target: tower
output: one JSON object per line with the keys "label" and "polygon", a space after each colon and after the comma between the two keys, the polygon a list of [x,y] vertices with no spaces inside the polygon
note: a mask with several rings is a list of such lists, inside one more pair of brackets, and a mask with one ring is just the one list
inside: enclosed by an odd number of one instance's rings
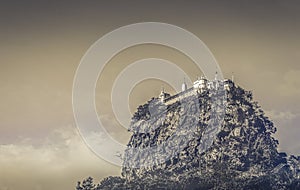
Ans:
{"label": "tower", "polygon": [[214,82],[213,80],[212,84],[213,82],[213,87],[216,89],[220,88],[219,87],[218,74],[217,70],[216,70]]}
{"label": "tower", "polygon": [[216,70],[215,75],[215,81],[219,80],[218,79],[218,72]]}
{"label": "tower", "polygon": [[184,81],[182,85],[182,91],[188,90],[187,89],[187,85],[185,81],[185,77],[184,80]]}
{"label": "tower", "polygon": [[159,96],[161,102],[164,103],[166,97],[165,96],[164,88],[163,86],[161,92]]}

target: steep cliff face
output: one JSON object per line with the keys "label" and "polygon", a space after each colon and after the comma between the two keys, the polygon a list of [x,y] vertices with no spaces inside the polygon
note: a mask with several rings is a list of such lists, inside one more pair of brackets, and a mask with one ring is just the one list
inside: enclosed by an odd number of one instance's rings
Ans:
{"label": "steep cliff face", "polygon": [[[123,176],[129,179],[134,178],[150,171],[154,171],[158,169],[169,171],[177,175],[195,168],[201,173],[213,172],[217,162],[224,164],[224,170],[247,171],[251,174],[262,172],[276,166],[285,159],[278,154],[277,149],[278,142],[270,135],[276,131],[272,122],[268,120],[256,102],[253,102],[251,93],[244,90],[238,87],[234,87],[227,91],[220,90],[207,92],[190,96],[170,105],[166,108],[162,105],[158,105],[156,109],[159,114],[151,116],[149,105],[154,105],[155,99],[140,107],[133,117],[131,128],[133,134],[128,146],[125,156],[123,171]],[[138,148],[146,149],[146,147],[158,147],[153,151],[137,151]],[[207,133],[210,130],[215,130],[216,134]],[[166,154],[171,155],[166,159]],[[215,96],[219,99],[217,103]],[[162,160],[161,164],[158,160]]]}
{"label": "steep cliff face", "polygon": [[151,99],[148,103],[139,107],[132,119],[130,130],[132,134],[128,147],[124,154],[124,162],[122,170],[122,177],[110,177],[100,183],[98,189],[185,189],[295,189],[300,188],[299,182],[300,170],[300,157],[288,156],[284,153],[279,153],[277,149],[278,141],[271,136],[277,131],[273,124],[264,114],[257,102],[253,101],[251,92],[234,85],[225,90],[221,84],[217,89],[192,94],[180,99],[174,103],[168,105],[155,98]]}

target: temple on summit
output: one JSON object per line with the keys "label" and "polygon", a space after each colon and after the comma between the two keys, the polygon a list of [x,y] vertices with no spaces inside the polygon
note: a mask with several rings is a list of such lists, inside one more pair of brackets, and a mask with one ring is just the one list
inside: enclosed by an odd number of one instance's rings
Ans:
{"label": "temple on summit", "polygon": [[188,89],[185,79],[182,85],[182,91],[172,96],[169,95],[171,94],[166,93],[163,88],[159,96],[160,101],[165,104],[167,105],[172,104],[177,101],[188,96],[198,94],[204,93],[210,90],[224,90],[229,91],[234,85],[233,78],[232,80],[228,79],[226,79],[222,80],[218,79],[218,75],[216,71],[216,73],[215,78],[211,81],[206,78],[202,76],[195,81],[193,82],[193,86],[189,88]]}

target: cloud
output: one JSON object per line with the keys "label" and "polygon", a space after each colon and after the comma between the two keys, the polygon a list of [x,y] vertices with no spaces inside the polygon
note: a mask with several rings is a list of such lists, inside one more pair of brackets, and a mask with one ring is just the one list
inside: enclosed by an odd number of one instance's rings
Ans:
{"label": "cloud", "polygon": [[286,112],[282,111],[273,110],[269,111],[265,111],[266,115],[272,120],[284,122],[282,121],[289,121],[295,119],[297,117],[299,117],[299,114],[291,112],[292,111],[284,111]]}
{"label": "cloud", "polygon": [[295,111],[282,111],[272,110],[270,111],[265,111],[266,115],[273,121],[275,125],[278,130],[275,136],[279,141],[279,150],[282,151],[286,152],[289,154],[300,155],[299,136],[300,130],[299,125],[300,117],[300,113],[299,113]]}
{"label": "cloud", "polygon": [[88,176],[94,177],[96,182],[109,175],[119,175],[120,168],[111,165],[94,155],[86,146],[74,128],[69,127],[66,129],[55,130],[47,137],[42,145],[34,146],[31,139],[27,139],[22,142],[23,143],[0,145],[0,190],[4,189],[11,190],[20,189],[27,190],[37,190],[41,189],[46,190],[55,189],[59,190],[74,189],[78,180],[81,180]]}

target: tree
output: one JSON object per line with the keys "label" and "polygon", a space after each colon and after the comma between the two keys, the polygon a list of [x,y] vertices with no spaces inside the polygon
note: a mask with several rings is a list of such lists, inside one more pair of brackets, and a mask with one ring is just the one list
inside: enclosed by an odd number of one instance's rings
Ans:
{"label": "tree", "polygon": [[95,190],[95,186],[93,182],[93,178],[91,177],[86,178],[88,179],[83,180],[82,184],[81,186],[81,182],[78,182],[77,185],[76,190]]}

